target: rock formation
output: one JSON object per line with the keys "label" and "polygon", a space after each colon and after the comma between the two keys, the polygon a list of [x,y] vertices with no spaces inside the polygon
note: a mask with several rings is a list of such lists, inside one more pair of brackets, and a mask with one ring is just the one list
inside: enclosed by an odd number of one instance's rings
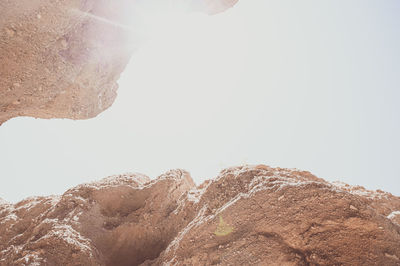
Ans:
{"label": "rock formation", "polygon": [[258,165],[238,167],[223,170],[219,176],[196,187],[188,173],[182,170],[170,171],[154,180],[139,174],[132,174],[109,177],[98,182],[80,185],[67,191],[61,196],[39,197],[29,198],[16,204],[0,203],[0,265],[208,265],[212,264],[227,265],[400,265],[400,198],[382,191],[368,191],[362,188],[339,183],[329,183],[306,172]]}
{"label": "rock formation", "polygon": [[[4,0],[0,2],[0,125],[12,117],[21,116],[30,116],[40,118],[60,118],[83,119],[94,117],[112,104],[116,96],[118,78],[125,67],[138,41],[132,33],[134,26],[129,24],[132,9],[139,0],[62,0],[58,1],[46,0],[22,0],[18,1]],[[199,10],[210,13],[220,12],[232,6],[238,0],[183,0],[192,4]]]}

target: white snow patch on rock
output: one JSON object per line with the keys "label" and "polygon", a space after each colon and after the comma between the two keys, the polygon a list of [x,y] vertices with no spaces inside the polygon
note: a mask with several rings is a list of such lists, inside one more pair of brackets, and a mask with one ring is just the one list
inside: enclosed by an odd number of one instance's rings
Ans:
{"label": "white snow patch on rock", "polygon": [[38,204],[42,202],[45,198],[41,197],[30,197],[21,201],[26,203],[22,205],[17,208],[15,208],[16,211],[24,209],[24,210],[28,211],[34,207]]}
{"label": "white snow patch on rock", "polygon": [[98,181],[91,182],[80,185],[70,190],[72,192],[86,187],[98,190],[111,187],[117,187],[123,185],[131,186],[133,188],[140,189],[151,180],[145,175],[138,173],[127,173],[129,174],[116,175],[104,178]]}
{"label": "white snow patch on rock", "polygon": [[[70,244],[75,246],[81,250],[88,252],[91,256],[91,247],[90,249],[91,241],[86,238],[82,237],[82,235],[71,227],[70,225],[62,224],[56,224],[56,226],[55,224],[50,232],[36,241],[40,241],[48,238],[55,237],[60,239]],[[48,221],[54,222],[55,219],[48,219]]]}
{"label": "white snow patch on rock", "polygon": [[394,211],[388,215],[387,218],[389,219],[393,219],[399,215],[400,215],[400,211]]}
{"label": "white snow patch on rock", "polygon": [[13,212],[9,214],[5,217],[1,219],[0,224],[1,224],[11,221],[17,221],[18,217],[15,213],[13,213]]}
{"label": "white snow patch on rock", "polygon": [[195,188],[188,191],[187,200],[195,203],[199,203],[201,199],[201,198],[211,183],[208,184],[208,185],[201,189],[199,189]]}
{"label": "white snow patch on rock", "polygon": [[24,264],[22,265],[33,266],[39,266],[43,264],[43,258],[39,257],[37,254],[33,253],[28,253],[23,257],[16,262],[20,261]]}
{"label": "white snow patch on rock", "polygon": [[207,209],[207,205],[205,205],[199,212],[197,216],[181,231],[180,232],[176,238],[170,243],[166,249],[166,252],[169,252],[173,247],[174,251],[174,253],[177,248],[179,243],[187,233],[188,232],[194,227],[198,226],[199,224],[203,223],[202,219],[204,218],[204,215]]}
{"label": "white snow patch on rock", "polygon": [[2,205],[9,204],[7,201],[1,198],[0,199],[0,207]]}
{"label": "white snow patch on rock", "polygon": [[329,182],[332,184],[333,188],[337,188],[340,192],[347,192],[354,195],[360,196],[371,199],[380,199],[384,198],[387,199],[389,194],[389,193],[377,190],[377,191],[368,190],[361,186],[353,186],[339,181],[335,181],[333,182]]}
{"label": "white snow patch on rock", "polygon": [[5,255],[6,254],[12,253],[13,254],[18,254],[23,250],[24,246],[25,245],[20,245],[16,246],[14,245],[10,245],[6,250],[0,251],[1,257]]}

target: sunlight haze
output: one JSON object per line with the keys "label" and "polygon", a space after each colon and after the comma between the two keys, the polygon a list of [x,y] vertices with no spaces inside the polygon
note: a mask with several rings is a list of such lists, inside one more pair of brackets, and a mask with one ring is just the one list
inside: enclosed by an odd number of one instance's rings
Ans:
{"label": "sunlight haze", "polygon": [[375,1],[362,0],[312,1],[291,1],[241,0],[235,7],[223,13],[212,16],[199,13],[181,12],[154,18],[155,24],[138,23],[138,32],[146,32],[144,41],[133,55],[119,82],[118,96],[112,107],[93,119],[78,121],[54,119],[14,118],[0,126],[0,176],[3,181],[0,190],[0,197],[13,202],[35,195],[61,194],[70,187],[111,175],[132,172],[140,172],[153,178],[170,169],[181,168],[189,171],[197,184],[216,176],[223,168],[244,164],[262,164],[305,170],[330,181],[338,180],[370,189],[381,189],[400,196],[400,2],[395,0]]}

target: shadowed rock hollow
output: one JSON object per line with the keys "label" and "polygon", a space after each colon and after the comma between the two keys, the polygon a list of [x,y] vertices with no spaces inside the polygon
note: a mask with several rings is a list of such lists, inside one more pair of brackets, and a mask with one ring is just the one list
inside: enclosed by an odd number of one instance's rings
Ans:
{"label": "shadowed rock hollow", "polygon": [[113,176],[94,183],[80,185],[65,192],[62,196],[40,197],[29,198],[13,205],[2,201],[0,207],[0,264],[9,265],[207,265],[211,264],[228,265],[400,265],[400,198],[382,191],[370,191],[340,183],[329,183],[307,172],[269,167],[261,165],[229,168],[222,171],[219,176],[196,187],[188,173],[182,170],[170,171],[152,181],[144,175],[136,174]]}
{"label": "shadowed rock hollow", "polygon": [[[112,105],[117,95],[117,82],[139,41],[136,35],[131,32],[135,25],[131,25],[131,10],[138,4],[138,0],[62,0],[58,1],[46,0],[1,0],[0,5],[0,125],[11,118],[19,116],[30,116],[40,118],[56,118],[87,119],[97,115]],[[193,9],[209,13],[221,12],[235,4],[238,0],[183,0],[181,4],[186,4]]]}

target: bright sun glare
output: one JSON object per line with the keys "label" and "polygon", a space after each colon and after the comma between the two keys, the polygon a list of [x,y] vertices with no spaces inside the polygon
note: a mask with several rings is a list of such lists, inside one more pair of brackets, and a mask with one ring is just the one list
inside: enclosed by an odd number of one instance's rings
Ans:
{"label": "bright sun glare", "polygon": [[[386,190],[399,194],[398,175],[400,168],[398,159],[400,129],[397,117],[399,93],[398,87],[399,57],[397,52],[399,45],[397,15],[390,7],[376,3],[360,12],[360,6],[353,2],[342,2],[340,12],[335,3],[322,1],[302,2],[267,1],[263,0],[241,1],[233,8],[214,16],[194,11],[203,9],[191,5],[198,0],[119,0],[136,2],[120,22],[106,20],[100,16],[91,18],[128,30],[131,34],[135,51],[119,80],[118,96],[112,106],[94,119],[78,121],[64,120],[36,120],[32,118],[15,118],[2,125],[0,132],[1,161],[0,176],[6,176],[9,183],[0,193],[6,200],[17,201],[29,195],[61,194],[69,187],[110,175],[128,172],[141,172],[153,178],[173,168],[187,169],[197,183],[217,175],[222,168],[246,163],[298,168],[311,171],[319,177]],[[113,53],[118,53],[126,44],[117,43]],[[378,9],[384,16],[370,20]]]}
{"label": "bright sun glare", "polygon": [[131,15],[127,22],[127,25],[132,33],[134,38],[141,38],[145,40],[159,38],[172,38],[178,36],[185,28],[190,27],[190,18],[193,13],[190,5],[191,1],[183,0],[177,0],[173,1],[169,0],[162,1],[152,0],[138,0],[133,7]]}
{"label": "bright sun glare", "polygon": [[82,13],[87,16],[98,21],[118,27],[130,31],[134,36],[136,38],[140,35],[151,37],[162,35],[169,36],[178,32],[180,28],[184,27],[188,23],[185,23],[189,17],[191,8],[190,1],[180,0],[182,1],[176,1],[166,0],[161,2],[153,0],[147,0],[145,1],[137,0],[130,11],[129,19],[126,20],[126,23],[122,23],[107,19],[103,17],[94,15],[90,13],[81,11],[73,8],[72,12]]}

